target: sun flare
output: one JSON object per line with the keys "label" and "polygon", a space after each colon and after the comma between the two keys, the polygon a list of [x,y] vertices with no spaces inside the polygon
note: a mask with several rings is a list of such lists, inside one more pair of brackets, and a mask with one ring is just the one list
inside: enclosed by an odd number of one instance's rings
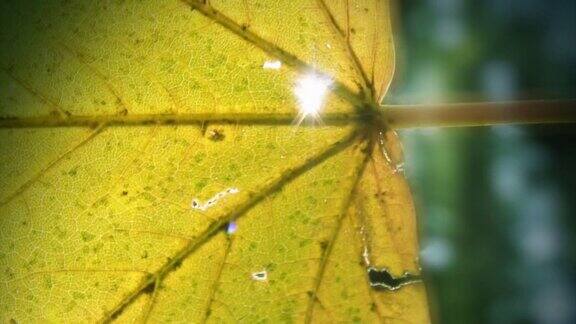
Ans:
{"label": "sun flare", "polygon": [[314,122],[321,123],[320,115],[326,94],[329,89],[332,82],[331,78],[314,73],[310,73],[297,80],[294,91],[299,107],[298,118],[295,125],[300,125],[306,118],[311,117]]}

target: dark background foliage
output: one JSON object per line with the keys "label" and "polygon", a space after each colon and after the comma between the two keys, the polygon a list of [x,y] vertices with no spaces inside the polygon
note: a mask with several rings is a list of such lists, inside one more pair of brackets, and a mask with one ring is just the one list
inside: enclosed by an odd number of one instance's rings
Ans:
{"label": "dark background foliage", "polygon": [[[414,191],[421,227],[422,264],[428,279],[433,319],[439,323],[576,323],[576,150],[576,125],[565,125],[510,126],[440,129],[432,128],[402,131],[407,157],[407,175]],[[428,0],[398,2],[396,6],[398,20],[395,27],[399,62],[394,83],[386,103],[419,103],[574,98],[576,87],[576,0],[486,0],[482,1]]]}

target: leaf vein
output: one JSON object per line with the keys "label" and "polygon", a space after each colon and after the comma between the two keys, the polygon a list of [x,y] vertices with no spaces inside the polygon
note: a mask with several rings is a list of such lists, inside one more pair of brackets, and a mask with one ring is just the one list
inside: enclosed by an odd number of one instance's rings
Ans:
{"label": "leaf vein", "polygon": [[283,187],[320,163],[340,152],[349,146],[357,136],[358,130],[354,129],[347,136],[314,154],[295,165],[286,169],[277,177],[265,182],[260,188],[256,188],[253,192],[248,193],[245,200],[230,208],[225,208],[221,216],[216,218],[217,220],[210,224],[206,230],[205,230],[192,241],[179,251],[152,275],[147,278],[131,292],[101,320],[105,323],[110,322],[122,313],[126,307],[132,303],[143,293],[146,288],[158,278],[161,282],[165,276],[176,269],[178,265],[200,247],[208,241],[229,222],[242,216],[249,210],[259,203],[270,194],[279,190]]}
{"label": "leaf vein", "polygon": [[[295,55],[252,32],[245,26],[241,25],[217,10],[207,3],[199,0],[181,0],[206,17],[212,20],[251,44],[260,49],[269,55],[274,57],[280,60],[287,65],[301,72],[309,72],[314,71],[320,75],[327,75],[324,72],[318,71],[310,65],[300,59]],[[331,89],[337,95],[357,107],[362,107],[365,103],[361,94],[356,93],[345,85],[338,81],[335,81]]]}
{"label": "leaf vein", "polygon": [[[333,30],[340,40],[343,46],[344,47],[354,69],[359,78],[360,83],[364,96],[364,100],[369,101],[373,100],[373,86],[362,66],[359,59],[351,45],[349,34],[349,26],[347,26],[346,31],[343,30],[336,20],[336,19],[324,1],[325,0],[317,0],[318,5],[328,21]],[[349,20],[349,4],[346,0],[347,20]]]}
{"label": "leaf vein", "polygon": [[[203,123],[224,124],[234,123],[245,125],[293,125],[294,121],[298,116],[293,113],[233,113],[223,114],[203,113],[181,114],[126,114],[86,115],[75,115],[64,118],[51,116],[31,117],[8,117],[0,118],[0,128],[21,128],[44,127],[73,127],[84,126],[93,127],[104,123],[109,126],[170,125],[178,124],[187,125],[202,125]],[[374,114],[368,113],[328,113],[322,115],[322,120],[325,125],[345,125],[369,118]],[[305,127],[306,123],[300,126]]]}
{"label": "leaf vein", "polygon": [[350,192],[342,204],[335,228],[331,236],[320,260],[318,269],[315,277],[314,286],[312,292],[309,296],[309,300],[305,317],[305,323],[312,323],[313,314],[318,294],[333,248],[342,227],[343,221],[354,198],[361,175],[366,165],[370,155],[370,152],[366,149],[371,147],[368,142],[372,141],[363,140],[359,144],[364,147],[357,148],[360,152],[361,161],[357,162],[352,172],[352,184]]}
{"label": "leaf vein", "polygon": [[106,88],[116,99],[116,101],[119,107],[118,113],[124,110],[128,111],[128,107],[121,97],[119,93],[111,83],[108,77],[91,64],[86,61],[84,57],[85,55],[77,50],[61,42],[57,43],[57,45],[62,51],[66,52],[73,57],[80,63],[84,66],[91,72],[99,78]]}
{"label": "leaf vein", "polygon": [[221,262],[219,266],[213,283],[210,288],[206,305],[204,309],[203,316],[201,323],[206,323],[210,315],[211,307],[215,299],[214,299],[224,267],[225,267],[228,256],[232,246],[233,240],[232,236],[226,236],[226,244],[224,250],[224,254]]}
{"label": "leaf vein", "polygon": [[2,67],[1,69],[11,78],[19,84],[23,88],[31,94],[37,98],[43,103],[51,107],[52,108],[51,113],[60,116],[65,116],[65,110],[60,107],[57,103],[46,97],[40,92],[36,90],[28,83],[25,80],[18,77],[12,73],[11,69],[9,69]]}
{"label": "leaf vein", "polygon": [[102,124],[95,129],[86,137],[82,140],[70,148],[43,168],[35,175],[23,184],[11,194],[4,199],[5,200],[0,201],[0,208],[4,206],[20,195],[33,185],[37,181],[45,174],[51,169],[64,159],[96,137],[106,126],[106,124]]}

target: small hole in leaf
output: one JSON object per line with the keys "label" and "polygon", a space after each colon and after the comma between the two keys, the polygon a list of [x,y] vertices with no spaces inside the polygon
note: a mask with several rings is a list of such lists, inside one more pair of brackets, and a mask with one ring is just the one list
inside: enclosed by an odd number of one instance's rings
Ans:
{"label": "small hole in leaf", "polygon": [[262,270],[262,271],[252,273],[251,278],[255,281],[263,282],[267,280],[268,276],[268,274],[266,270]]}

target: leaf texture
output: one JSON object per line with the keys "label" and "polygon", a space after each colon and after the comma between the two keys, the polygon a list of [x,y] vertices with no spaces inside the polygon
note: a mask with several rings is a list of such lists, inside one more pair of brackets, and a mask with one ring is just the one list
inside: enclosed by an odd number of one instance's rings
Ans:
{"label": "leaf texture", "polygon": [[[367,267],[386,268],[398,278],[406,271],[418,274],[416,226],[410,194],[401,172],[401,153],[395,134],[381,121],[378,103],[385,94],[393,74],[394,58],[387,1],[349,0],[91,1],[5,1],[0,4],[0,219],[0,313],[3,321],[28,322],[394,322],[424,323],[429,321],[423,284],[412,284],[393,291],[371,288]],[[331,80],[317,125],[295,125],[302,104],[294,93],[296,84],[309,74]],[[280,64],[279,68],[265,68],[267,63]]]}

